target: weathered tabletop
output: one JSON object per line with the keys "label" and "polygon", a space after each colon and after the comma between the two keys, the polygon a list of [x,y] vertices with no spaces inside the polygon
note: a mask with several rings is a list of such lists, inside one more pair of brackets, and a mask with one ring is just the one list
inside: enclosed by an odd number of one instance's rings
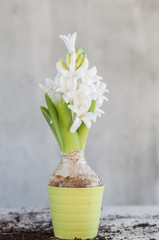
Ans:
{"label": "weathered tabletop", "polygon": [[[135,240],[139,239],[146,240],[159,240],[159,206],[140,206],[136,207],[135,206],[131,207],[104,207],[102,211],[99,229],[98,236],[94,239],[105,240]],[[52,232],[52,227],[50,213],[49,209],[30,209],[22,208],[20,209],[0,209],[0,239],[6,240],[12,239],[12,240],[16,239],[17,240],[21,239],[28,240],[37,239],[41,240],[46,239],[55,239]]]}

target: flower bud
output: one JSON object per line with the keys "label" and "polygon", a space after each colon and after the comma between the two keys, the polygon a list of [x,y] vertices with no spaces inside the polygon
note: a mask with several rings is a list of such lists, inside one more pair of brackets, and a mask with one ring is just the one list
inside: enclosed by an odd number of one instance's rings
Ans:
{"label": "flower bud", "polygon": [[57,63],[57,65],[61,65],[65,70],[68,70],[67,66],[65,64],[64,60],[61,58]]}
{"label": "flower bud", "polygon": [[83,51],[83,58],[81,63],[81,67],[84,63],[86,58],[86,55]]}
{"label": "flower bud", "polygon": [[69,52],[66,56],[66,63],[69,68],[70,65],[70,54]]}
{"label": "flower bud", "polygon": [[83,52],[82,48],[78,48],[76,51],[76,59],[78,59],[79,55]]}
{"label": "flower bud", "polygon": [[84,53],[83,55],[83,51],[76,60],[76,70],[80,67],[83,59]]}

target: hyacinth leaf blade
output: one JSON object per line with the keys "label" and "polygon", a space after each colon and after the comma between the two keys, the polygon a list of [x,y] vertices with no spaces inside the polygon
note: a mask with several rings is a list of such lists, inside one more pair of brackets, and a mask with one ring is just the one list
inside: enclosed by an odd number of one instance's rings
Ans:
{"label": "hyacinth leaf blade", "polygon": [[63,140],[64,146],[64,152],[68,154],[74,152],[74,151],[82,149],[82,147],[79,135],[78,135],[77,131],[73,133],[70,132],[70,128],[72,124],[72,118],[71,111],[68,107],[66,103],[63,101],[57,100],[57,107],[59,115],[60,126]]}
{"label": "hyacinth leaf blade", "polygon": [[57,133],[56,135],[56,130],[53,123],[48,109],[43,106],[40,107],[40,108],[43,115],[51,129],[58,143],[61,150],[62,151],[63,150],[58,138]]}
{"label": "hyacinth leaf blade", "polygon": [[46,92],[45,97],[46,103],[48,107],[48,108],[51,118],[53,124],[56,132],[57,137],[61,147],[60,148],[62,152],[63,150],[63,140],[62,138],[60,126],[58,113],[54,104],[48,94]]}
{"label": "hyacinth leaf blade", "polygon": [[[81,140],[83,150],[85,149],[86,143],[88,136],[89,130],[83,121],[82,123],[78,130],[78,133]],[[94,112],[96,103],[95,99],[94,101],[93,99],[90,107],[88,111],[89,112]]]}

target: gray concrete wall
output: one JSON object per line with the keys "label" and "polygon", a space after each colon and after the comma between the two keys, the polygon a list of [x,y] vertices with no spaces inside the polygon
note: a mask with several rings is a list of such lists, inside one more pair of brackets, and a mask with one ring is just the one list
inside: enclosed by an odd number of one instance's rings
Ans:
{"label": "gray concrete wall", "polygon": [[99,73],[104,79],[108,85],[109,92],[109,104],[105,103],[103,108],[106,114],[92,127],[87,144],[86,153],[88,162],[100,176],[106,186],[104,198],[104,204],[113,205],[136,204],[159,204],[159,0],[59,0],[0,0],[0,207],[39,206],[48,206],[48,199],[46,187],[49,175],[58,165],[60,158],[60,152],[56,142],[39,109],[40,104],[44,103],[43,95],[38,86],[46,76],[52,78],[56,74],[55,64],[58,59],[66,54],[66,48],[57,35],[78,32],[77,45],[85,50],[92,66],[96,65]]}

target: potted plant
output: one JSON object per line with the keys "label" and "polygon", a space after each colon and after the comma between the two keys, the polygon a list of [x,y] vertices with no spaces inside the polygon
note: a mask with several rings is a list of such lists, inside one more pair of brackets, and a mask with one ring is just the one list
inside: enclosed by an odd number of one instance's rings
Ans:
{"label": "potted plant", "polygon": [[87,238],[92,238],[97,235],[104,187],[101,183],[100,179],[97,175],[88,165],[85,159],[84,151],[91,123],[96,121],[97,116],[101,117],[101,113],[105,113],[100,108],[106,98],[103,93],[108,92],[106,88],[106,84],[102,82],[102,78],[98,76],[96,67],[89,68],[88,60],[85,53],[81,48],[75,49],[76,33],[67,36],[59,35],[64,42],[69,51],[66,57],[66,63],[62,58],[57,62],[56,67],[58,72],[54,80],[45,79],[45,85],[39,85],[45,92],[45,97],[47,108],[41,105],[41,110],[43,115],[51,129],[59,145],[61,152],[61,161],[58,167],[50,176],[50,181],[48,186],[48,190],[51,210],[52,220],[55,236],[62,239]]}

